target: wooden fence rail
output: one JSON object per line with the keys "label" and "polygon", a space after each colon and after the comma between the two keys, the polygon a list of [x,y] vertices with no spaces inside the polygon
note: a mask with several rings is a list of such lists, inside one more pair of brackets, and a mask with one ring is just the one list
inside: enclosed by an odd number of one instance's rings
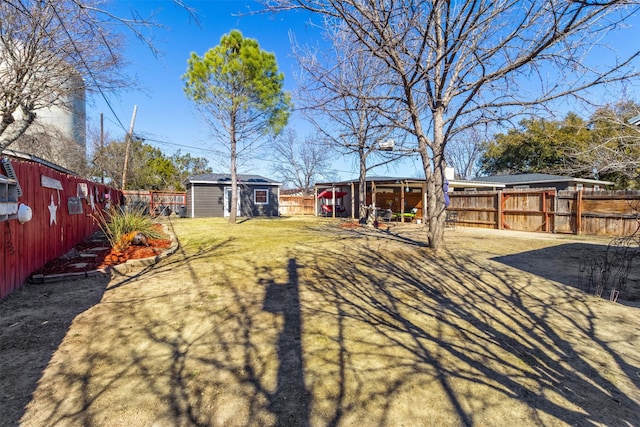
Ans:
{"label": "wooden fence rail", "polygon": [[611,236],[624,236],[632,234],[639,227],[640,209],[640,191],[558,191],[552,187],[547,189],[464,192],[450,192],[450,204],[447,210],[459,212],[457,224],[462,226],[560,233]]}
{"label": "wooden fence rail", "polygon": [[[32,273],[50,261],[62,255],[89,236],[98,229],[98,224],[91,215],[95,211],[104,209],[108,202],[119,204],[121,193],[107,186],[61,172],[41,164],[11,159],[10,162],[22,192],[16,203],[26,205],[32,209],[32,219],[22,224],[12,215],[0,220],[1,235],[0,240],[0,299],[19,288]],[[0,173],[6,175],[7,171],[0,167]]]}

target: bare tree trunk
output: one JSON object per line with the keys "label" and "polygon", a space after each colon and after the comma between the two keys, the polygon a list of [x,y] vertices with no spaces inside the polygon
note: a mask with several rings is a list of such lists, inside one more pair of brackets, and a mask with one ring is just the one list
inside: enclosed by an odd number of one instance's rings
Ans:
{"label": "bare tree trunk", "polygon": [[361,146],[359,150],[359,187],[358,191],[359,209],[359,220],[362,221],[366,218],[368,211],[366,205],[366,175],[367,171],[366,160],[366,155],[364,151],[364,147]]}
{"label": "bare tree trunk", "polygon": [[[2,126],[0,124],[0,151],[8,147],[24,134],[27,129],[32,125],[36,118],[36,113],[31,108],[21,107],[22,117],[17,124],[13,119],[13,115],[9,113],[3,114]],[[13,123],[14,127],[8,127]]]}
{"label": "bare tree trunk", "polygon": [[433,169],[429,168],[429,175],[425,169],[425,175],[427,178],[427,194],[429,218],[429,229],[428,233],[429,245],[435,250],[440,249],[444,244],[444,226],[446,215],[446,208],[444,198],[444,170],[445,166],[444,151],[444,129],[443,108],[435,108],[433,115],[434,119],[433,136],[433,143],[431,149],[431,161],[427,158],[423,160],[423,164],[430,165]]}
{"label": "bare tree trunk", "polygon": [[235,129],[235,115],[232,119],[231,130],[230,153],[230,163],[232,188],[229,212],[229,217],[228,224],[236,224],[237,216],[238,191],[237,172],[237,145]]}
{"label": "bare tree trunk", "polygon": [[[54,107],[71,109],[74,98],[80,88],[98,89],[105,92],[130,86],[132,81],[122,73],[123,58],[121,54],[123,38],[116,28],[125,28],[153,48],[144,34],[156,24],[136,17],[121,18],[101,7],[103,2],[95,0],[60,0],[56,1],[0,1],[0,69],[0,149],[7,148],[29,130],[38,111]],[[22,118],[13,117],[20,110]]]}

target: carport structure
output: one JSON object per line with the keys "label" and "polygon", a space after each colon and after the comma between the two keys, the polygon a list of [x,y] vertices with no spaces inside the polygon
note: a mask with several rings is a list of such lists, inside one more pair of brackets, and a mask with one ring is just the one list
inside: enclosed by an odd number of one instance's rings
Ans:
{"label": "carport structure", "polygon": [[[392,210],[394,219],[402,222],[424,220],[424,212],[423,208],[426,204],[426,179],[406,177],[378,177],[366,178],[366,200],[359,201],[359,179],[335,182],[315,183],[315,209],[316,215],[324,215],[322,209],[321,195],[337,194],[344,193],[341,200],[344,211],[342,215],[354,219],[358,218],[360,205],[375,210]],[[494,190],[504,188],[504,184],[463,180],[448,179],[448,191],[471,189],[477,189]],[[337,217],[336,212],[332,211],[328,216]],[[334,204],[338,202],[331,200]]]}
{"label": "carport structure", "polygon": [[[359,200],[359,180],[355,180],[327,183],[317,183],[315,187],[316,201],[316,215],[321,215],[323,211],[322,195],[343,194],[342,200],[344,211],[343,216],[357,219],[360,205],[376,210],[391,210],[401,222],[405,220],[404,213],[411,214],[412,209],[416,218],[421,218],[424,195],[426,194],[426,184],[424,179],[400,177],[371,177],[366,179],[366,200]],[[331,216],[337,216],[335,211],[331,211]]]}

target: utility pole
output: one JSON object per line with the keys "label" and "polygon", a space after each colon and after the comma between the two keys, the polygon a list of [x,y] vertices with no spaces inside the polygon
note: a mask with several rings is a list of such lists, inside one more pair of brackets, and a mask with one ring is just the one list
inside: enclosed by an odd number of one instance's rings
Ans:
{"label": "utility pole", "polygon": [[123,170],[121,185],[121,190],[125,190],[126,180],[126,175],[128,167],[129,156],[129,152],[131,143],[133,136],[133,132],[135,120],[137,112],[137,105],[134,105],[134,108],[129,130],[126,136],[126,143],[124,163]]}
{"label": "utility pole", "polygon": [[[101,156],[104,156],[104,125],[103,114],[101,111],[100,116],[100,152]],[[101,172],[101,183],[104,184],[105,177],[104,174],[104,169],[102,165],[100,168],[101,169],[100,174]]]}

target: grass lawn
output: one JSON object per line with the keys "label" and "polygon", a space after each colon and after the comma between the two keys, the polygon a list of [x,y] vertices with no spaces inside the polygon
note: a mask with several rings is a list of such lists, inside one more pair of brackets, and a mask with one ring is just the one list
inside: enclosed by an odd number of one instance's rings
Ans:
{"label": "grass lawn", "polygon": [[[590,296],[576,288],[580,250],[601,250],[603,241],[557,237],[488,233],[459,228],[446,231],[447,249],[436,253],[425,247],[426,235],[418,224],[394,224],[388,231],[340,228],[341,220],[311,218],[251,219],[230,227],[221,219],[170,219],[170,225],[182,245],[176,253],[153,267],[128,276],[116,276],[102,286],[101,299],[74,313],[32,386],[30,400],[19,415],[25,426],[91,425],[96,426],[524,426],[592,425],[621,426],[640,425],[640,308]],[[33,292],[73,292],[64,299],[80,298],[90,284],[80,281],[63,284],[32,286],[5,302],[3,310]]]}

